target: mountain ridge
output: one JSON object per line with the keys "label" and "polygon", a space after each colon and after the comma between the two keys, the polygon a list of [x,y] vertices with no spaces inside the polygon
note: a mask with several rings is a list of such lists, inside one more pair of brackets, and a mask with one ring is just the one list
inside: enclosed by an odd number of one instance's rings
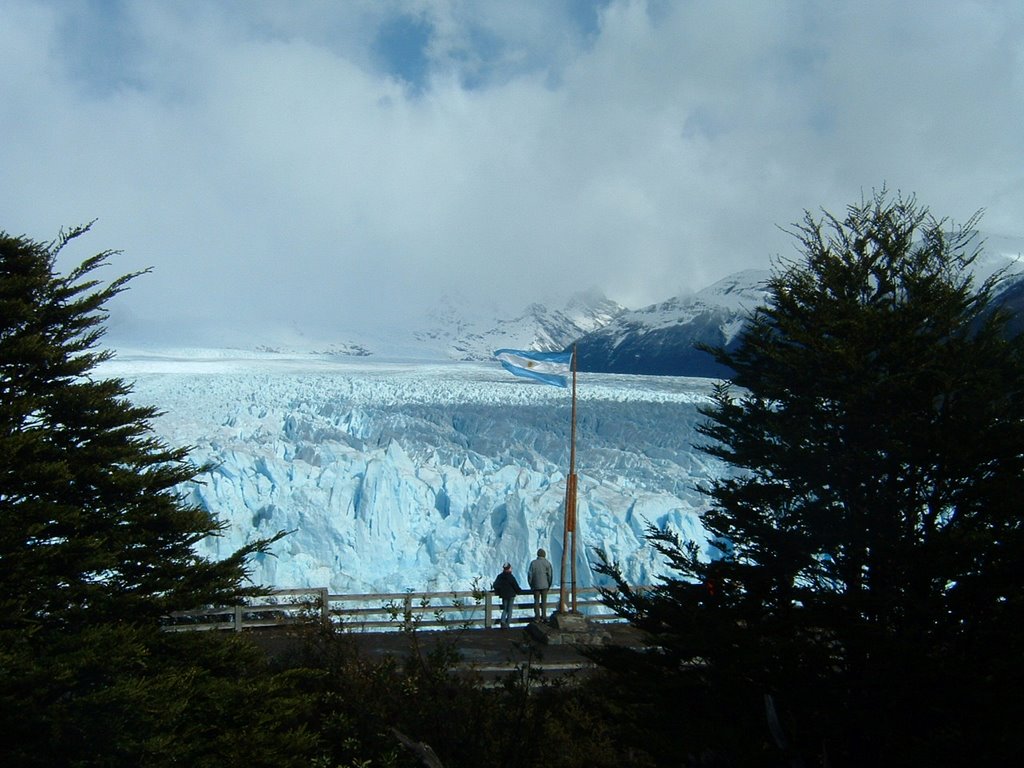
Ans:
{"label": "mountain ridge", "polygon": [[[257,343],[246,349],[259,354],[338,360],[393,362],[475,362],[491,360],[496,348],[515,348],[549,352],[576,348],[580,372],[725,378],[732,373],[699,347],[734,349],[748,315],[766,299],[764,284],[772,271],[749,269],[733,273],[694,293],[675,296],[637,309],[628,309],[594,288],[570,296],[563,304],[553,305],[535,302],[518,311],[505,313],[454,295],[441,295],[434,308],[423,316],[414,329],[387,326],[386,314],[367,331],[347,333],[328,341],[312,341],[296,328],[283,343]],[[1001,271],[1006,276],[996,298],[1015,315],[1010,328],[1024,330],[1024,284],[1020,283],[1022,239],[1005,237],[988,238],[974,269],[979,280]]]}
{"label": "mountain ridge", "polygon": [[675,297],[659,304],[621,314],[611,322],[577,340],[578,364],[580,371],[648,375],[670,375],[718,378],[728,375],[729,371],[698,345],[733,349],[746,318],[766,298],[764,284],[771,272],[765,270],[745,270],[724,278],[690,297]]}

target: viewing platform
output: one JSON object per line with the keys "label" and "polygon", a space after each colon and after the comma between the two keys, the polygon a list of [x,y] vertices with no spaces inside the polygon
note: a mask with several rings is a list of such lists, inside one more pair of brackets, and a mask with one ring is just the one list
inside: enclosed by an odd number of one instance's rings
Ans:
{"label": "viewing platform", "polygon": [[[405,657],[412,653],[426,654],[441,643],[448,643],[458,655],[457,671],[474,672],[488,679],[526,668],[561,677],[594,668],[582,650],[596,642],[620,645],[641,645],[640,634],[604,605],[596,588],[577,588],[576,611],[550,619],[558,604],[558,590],[549,593],[547,621],[535,623],[532,593],[517,597],[509,630],[496,625],[501,601],[490,592],[474,591],[385,593],[337,595],[322,589],[275,589],[236,606],[199,609],[175,614],[164,628],[168,631],[244,631],[271,655],[288,655],[310,639],[310,628],[327,623],[370,658]],[[558,617],[575,631],[560,631]]]}
{"label": "viewing platform", "polygon": [[[315,620],[333,624],[352,632],[395,632],[412,629],[490,629],[496,627],[501,601],[489,590],[347,594],[331,594],[327,588],[302,588],[298,589],[274,589],[236,606],[207,607],[173,613],[165,628],[169,631],[244,630],[307,622]],[[602,602],[598,587],[576,588],[576,600],[571,612],[592,623],[614,623],[623,621]],[[526,626],[533,617],[533,595],[527,592],[516,598],[511,622],[513,626]],[[558,588],[551,588],[546,609],[549,616],[558,608]]]}

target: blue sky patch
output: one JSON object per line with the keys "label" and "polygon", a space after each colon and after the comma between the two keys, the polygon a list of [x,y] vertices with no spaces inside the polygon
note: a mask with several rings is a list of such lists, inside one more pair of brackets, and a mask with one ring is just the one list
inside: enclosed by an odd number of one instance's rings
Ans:
{"label": "blue sky patch", "polygon": [[413,91],[418,93],[424,91],[429,75],[430,62],[427,51],[432,32],[431,25],[423,19],[406,15],[389,19],[379,28],[372,49],[374,54],[384,71],[388,74],[407,83]]}

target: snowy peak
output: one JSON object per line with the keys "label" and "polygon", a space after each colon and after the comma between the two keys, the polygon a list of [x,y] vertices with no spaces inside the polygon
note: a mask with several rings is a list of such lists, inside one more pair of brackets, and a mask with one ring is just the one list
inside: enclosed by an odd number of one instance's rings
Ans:
{"label": "snowy peak", "polygon": [[771,273],[767,270],[745,270],[729,276],[698,292],[693,303],[748,314],[756,307],[763,304],[767,296],[766,283]]}
{"label": "snowy peak", "polygon": [[578,340],[580,370],[616,373],[720,377],[729,373],[708,354],[698,349],[701,344],[730,347],[749,314],[766,299],[765,283],[770,273],[764,270],[747,270],[729,276],[691,296],[678,296],[661,303],[638,310],[624,312],[604,326]]}
{"label": "snowy peak", "polygon": [[687,296],[677,296],[660,303],[636,310],[622,313],[607,330],[611,332],[614,324],[631,329],[643,326],[651,330],[686,325],[709,313],[724,312],[731,314],[747,315],[756,307],[764,302],[766,294],[764,285],[770,274],[767,270],[747,270],[729,276],[694,294]]}
{"label": "snowy peak", "polygon": [[569,318],[581,329],[589,332],[605,325],[618,315],[625,311],[624,307],[606,296],[599,290],[594,288],[578,293],[569,299],[564,314]]}
{"label": "snowy peak", "polygon": [[605,326],[624,311],[623,307],[596,291],[578,294],[571,298],[564,309],[551,309],[539,304],[532,304],[518,321],[536,328],[534,341],[526,347],[542,351],[554,351],[564,349],[569,346],[581,336],[599,329]]}
{"label": "snowy peak", "polygon": [[495,348],[508,347],[549,351],[565,349],[581,336],[603,327],[624,311],[623,307],[595,290],[574,294],[562,308],[551,308],[538,303],[531,304],[520,313],[510,316],[491,316],[486,319],[472,319],[457,303],[446,299],[428,318],[429,328],[413,334],[418,341],[436,345],[446,358],[465,361],[490,359]]}
{"label": "snowy peak", "polygon": [[[418,362],[477,361],[491,360],[495,349],[505,347],[550,351],[565,349],[581,336],[601,328],[624,311],[623,307],[595,289],[572,295],[560,309],[535,302],[518,312],[501,313],[473,302],[446,294],[439,297],[434,307],[413,327],[389,327],[384,324],[361,331],[341,332],[333,338],[315,340],[293,330],[282,339],[262,340],[246,347],[247,351],[271,356],[334,361],[353,359]],[[241,350],[233,345],[227,345],[237,352]]]}

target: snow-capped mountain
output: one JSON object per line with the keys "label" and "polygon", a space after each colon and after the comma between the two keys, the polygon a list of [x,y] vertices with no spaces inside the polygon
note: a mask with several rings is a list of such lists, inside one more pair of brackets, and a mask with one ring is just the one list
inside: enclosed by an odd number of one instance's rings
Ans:
{"label": "snow-capped mountain", "polygon": [[1007,325],[1007,332],[1012,335],[1018,335],[1024,331],[1024,274],[1013,274],[1005,278],[994,296],[993,303],[1008,311],[1010,315]]}
{"label": "snow-capped mountain", "polygon": [[582,336],[606,325],[625,310],[621,306],[594,289],[574,295],[563,308],[550,308],[538,303],[531,304],[521,313],[510,317],[492,316],[484,318],[470,318],[461,307],[465,305],[446,299],[431,316],[428,328],[413,334],[418,341],[440,347],[448,359],[468,361],[492,359],[495,348],[508,347],[541,351],[554,351],[566,348]]}
{"label": "snow-capped mountain", "polygon": [[577,340],[579,370],[649,375],[720,377],[729,372],[708,354],[696,348],[699,343],[730,348],[751,311],[764,302],[765,293],[763,285],[769,274],[766,270],[747,270],[732,275],[689,297],[678,297],[638,310],[624,312],[602,327]]}
{"label": "snow-capped mountain", "polygon": [[[511,561],[520,577],[538,547],[544,547],[555,564],[561,560],[564,492],[568,465],[571,399],[566,390],[523,381],[506,373],[498,363],[384,364],[359,359],[345,362],[289,358],[269,353],[247,357],[208,353],[201,357],[154,357],[121,353],[100,370],[133,381],[133,399],[165,413],[153,423],[158,436],[173,446],[192,446],[191,459],[215,468],[184,493],[228,525],[223,537],[202,541],[199,552],[218,560],[253,538],[290,530],[269,555],[254,559],[255,582],[280,587],[328,587],[334,592],[461,591],[492,580],[503,561]],[[700,405],[708,403],[712,381],[691,379],[581,374],[578,389],[577,461],[580,539],[577,566],[579,586],[591,586],[595,547],[604,550],[635,583],[650,583],[665,566],[644,538],[646,524],[667,525],[703,546],[706,540],[698,518],[705,502],[695,488],[724,471],[720,462],[693,450]]]}
{"label": "snow-capped mountain", "polygon": [[[556,351],[570,346],[578,338],[605,325],[624,311],[623,307],[595,289],[573,295],[560,307],[534,303],[519,311],[502,312],[447,295],[441,296],[436,306],[419,321],[410,326],[391,326],[384,314],[380,325],[356,331],[344,330],[329,339],[310,339],[299,329],[293,329],[285,338],[259,342],[247,347],[234,346],[234,356],[254,353],[338,361],[364,359],[379,362],[406,362],[483,361],[492,359],[494,350],[503,347],[541,351]],[[145,344],[122,340],[117,346],[130,349],[151,348]],[[222,350],[226,345],[215,343],[204,346]],[[186,350],[191,356],[194,345]],[[176,355],[181,348],[171,348]]]}
{"label": "snow-capped mountain", "polygon": [[[749,313],[766,299],[764,283],[770,274],[768,270],[748,270],[733,274],[690,297],[674,297],[662,303],[633,311],[625,311],[601,327],[577,340],[579,369],[584,371],[654,375],[725,377],[731,372],[696,346],[700,344],[732,350]],[[998,271],[1006,275],[1003,288],[995,300],[1010,309],[1014,317],[1009,326],[1012,332],[1024,332],[1024,262],[1021,255],[1024,250],[1024,238],[978,233],[977,242],[982,251],[973,267],[980,280]]]}
{"label": "snow-capped mountain", "polygon": [[[247,351],[272,354],[303,355],[324,360],[418,361],[423,362],[491,360],[494,350],[502,347],[543,351],[564,350],[577,343],[579,370],[593,372],[710,377],[726,377],[730,372],[696,346],[701,344],[732,349],[748,314],[766,299],[763,284],[771,272],[764,270],[745,270],[729,276],[695,294],[675,297],[637,310],[628,310],[595,289],[575,295],[560,307],[534,303],[519,312],[499,312],[460,297],[442,296],[436,307],[411,328],[382,325],[356,333],[341,332],[332,340],[311,341],[295,328],[291,341],[258,344]],[[1006,280],[1007,289],[1014,282],[1011,278],[1023,270],[1024,238],[978,234],[978,245],[984,248],[974,266],[979,280],[1000,271],[1009,276]],[[1008,289],[1003,295],[1016,314],[1024,302]]]}
{"label": "snow-capped mountain", "polygon": [[1024,271],[1024,237],[977,232],[976,237],[976,244],[981,250],[975,264],[975,272],[979,278],[985,278],[997,272],[1010,276],[1019,275]]}

